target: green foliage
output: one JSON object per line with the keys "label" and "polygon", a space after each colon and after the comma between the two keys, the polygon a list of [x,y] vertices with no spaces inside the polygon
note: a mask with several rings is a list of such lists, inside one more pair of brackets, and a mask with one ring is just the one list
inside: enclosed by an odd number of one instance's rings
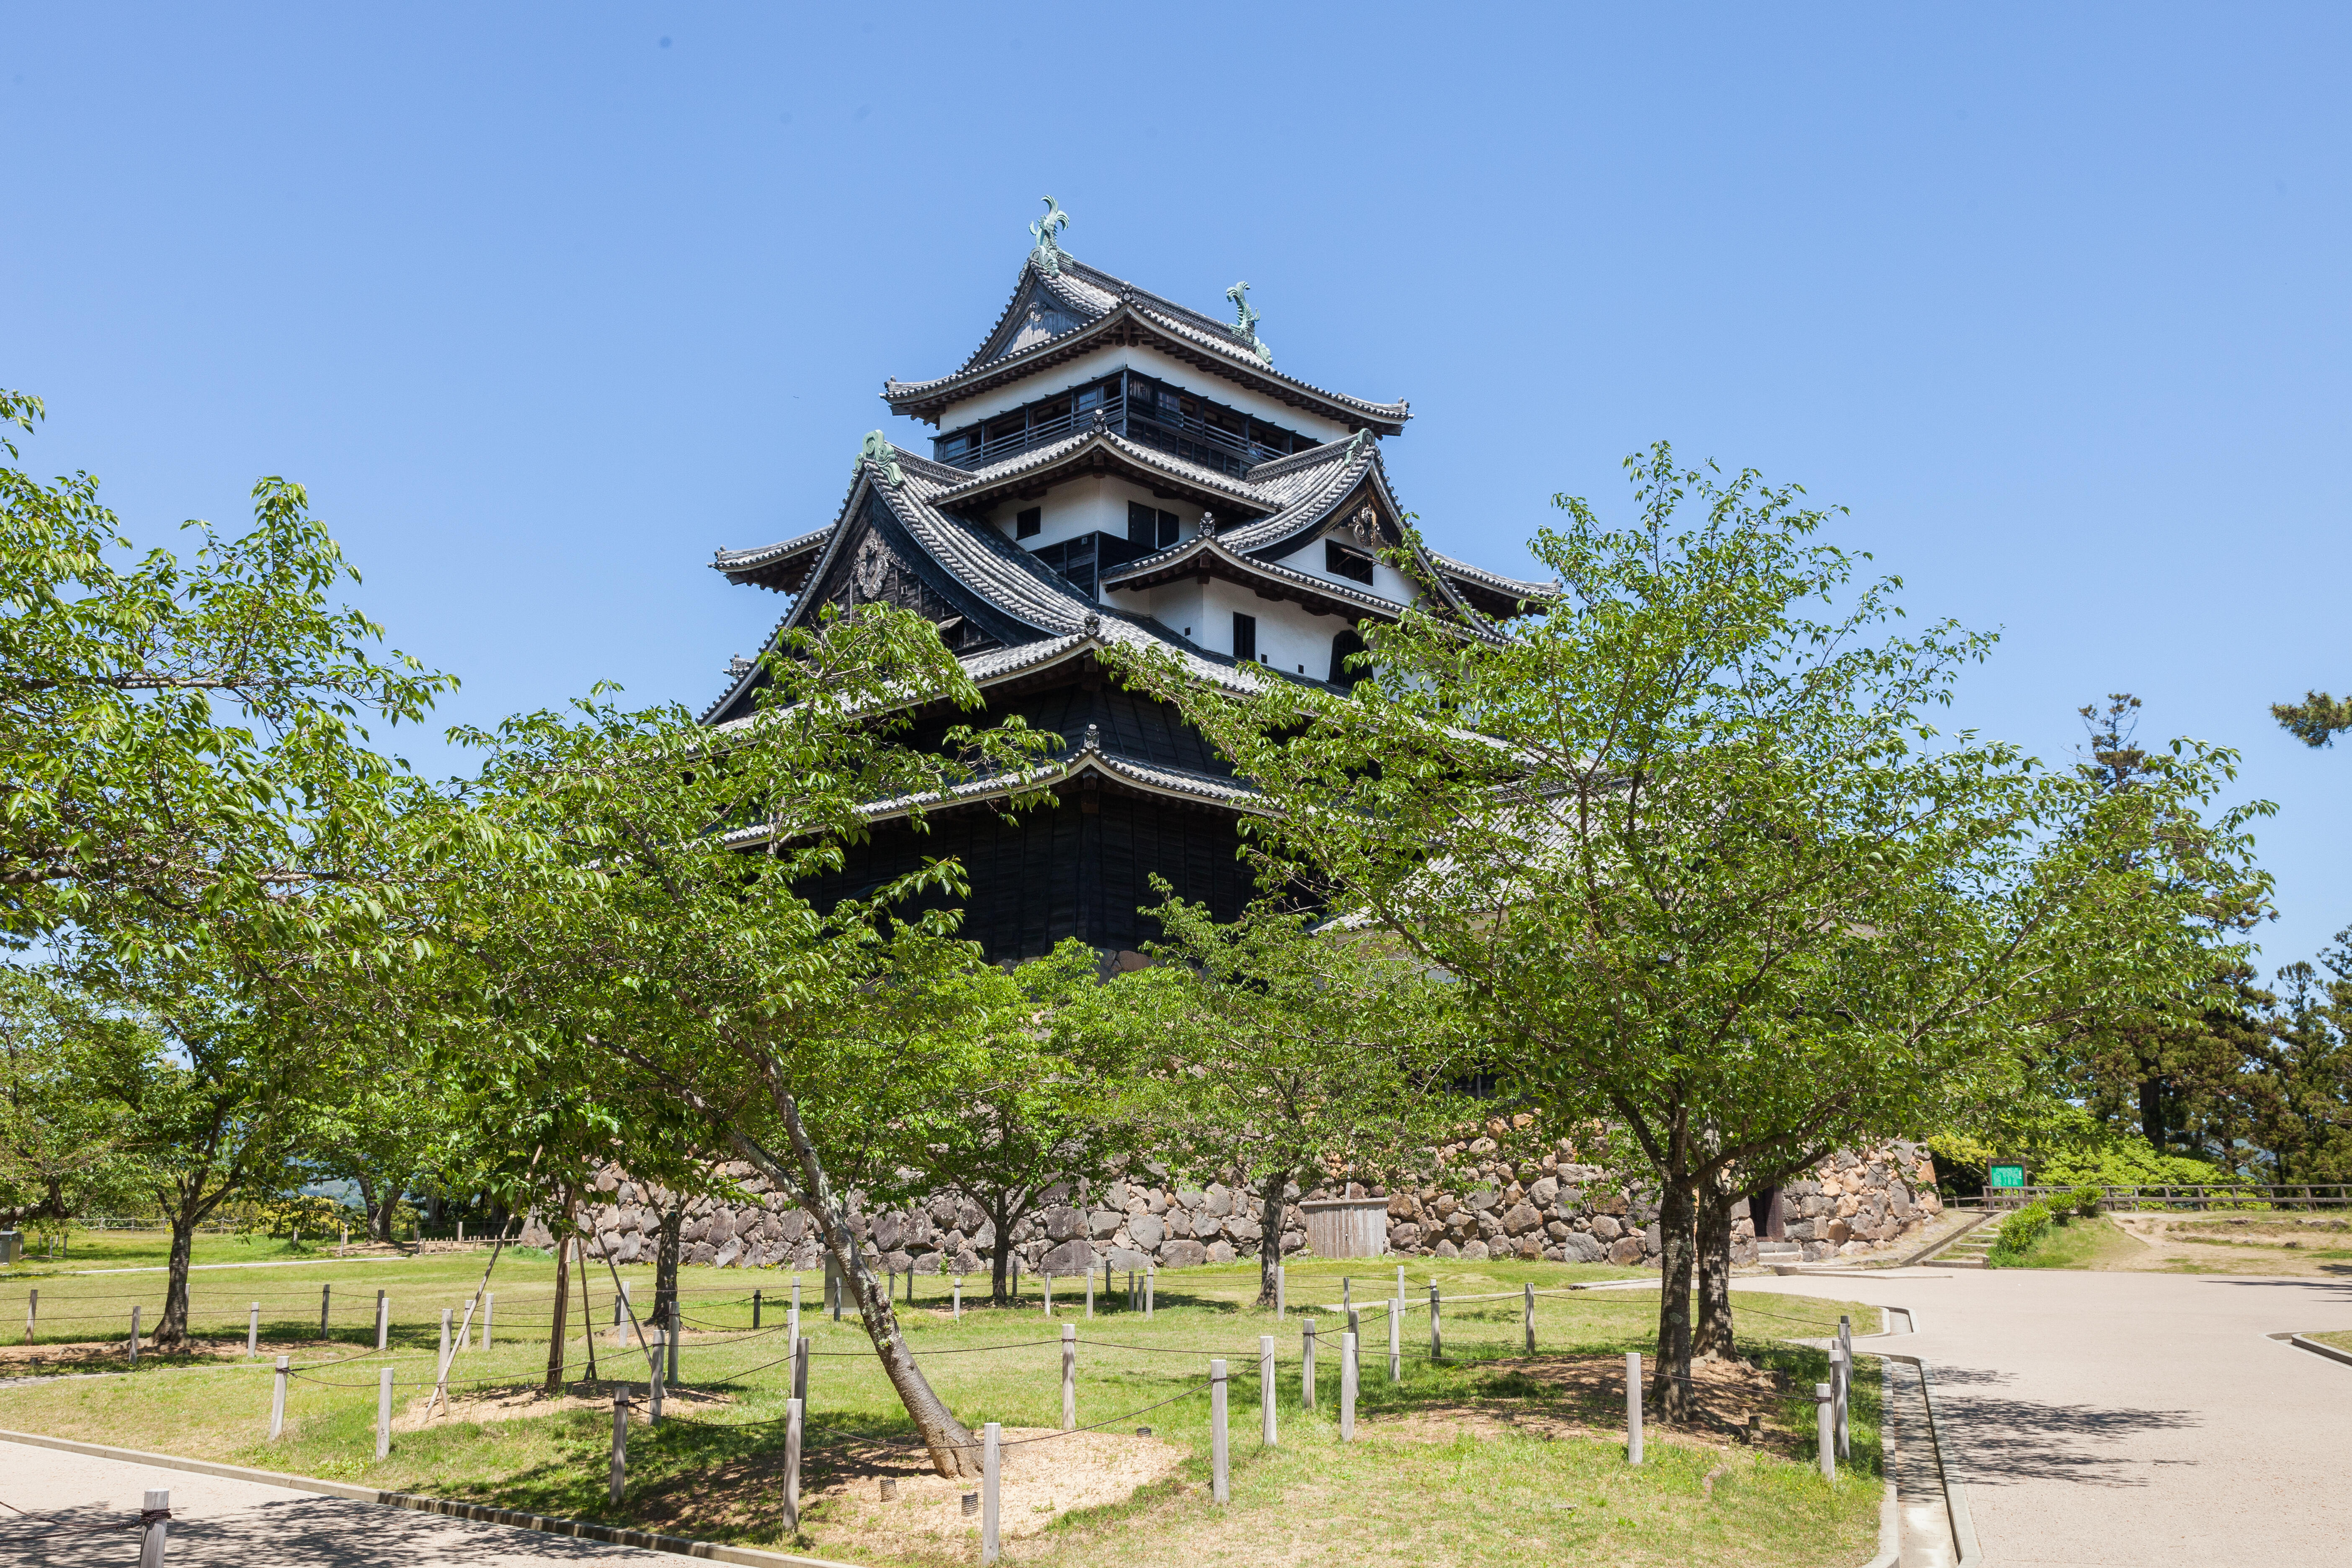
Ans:
{"label": "green foliage", "polygon": [[[1661,1185],[1669,1279],[1661,1312],[1681,1314],[1690,1208],[1701,1183],[1740,1186],[1786,1177],[1857,1136],[1966,1121],[1969,1109],[2019,1093],[2029,1063],[2068,1039],[2095,1004],[2179,997],[2207,971],[2196,929],[2220,884],[2248,883],[2246,811],[2213,809],[2233,755],[2184,740],[2152,759],[2137,788],[2115,791],[1972,734],[1939,735],[1927,720],[1993,640],[1945,623],[1895,636],[1897,581],[1855,582],[1863,560],[1815,538],[1829,519],[1793,489],[1678,467],[1664,447],[1630,461],[1638,521],[1612,530],[1580,499],[1559,498],[1567,522],[1531,547],[1563,585],[1559,597],[1501,639],[1437,612],[1366,626],[1370,673],[1349,698],[1276,680],[1244,697],[1189,683],[1171,662],[1135,658],[1130,675],[1183,709],[1268,796],[1257,847],[1268,884],[1298,886],[1398,938],[1459,982],[1465,1004],[1518,1069],[1518,1086],[1558,1115],[1605,1114],[1637,1144]],[[1679,1411],[1684,1331],[1662,1321],[1662,1394]],[[1420,569],[1412,546],[1391,554],[1401,570]]]}
{"label": "green foliage", "polygon": [[2104,1197],[2103,1190],[2096,1186],[2081,1186],[2069,1195],[2072,1210],[2075,1216],[2086,1218],[2095,1217],[2100,1211]]}
{"label": "green foliage", "polygon": [[2238,1179],[2234,1173],[2209,1163],[2178,1155],[2157,1155],[2137,1140],[2117,1140],[2096,1147],[2069,1150],[2052,1155],[2031,1173],[2038,1185],[2090,1185],[2224,1184]]}
{"label": "green foliage", "polygon": [[2003,1220],[1996,1243],[1990,1255],[1990,1260],[1997,1264],[2011,1263],[2024,1256],[2049,1229],[2053,1217],[2051,1208],[2042,1201],[2037,1200],[2017,1210]]}
{"label": "green foliage", "polygon": [[2270,711],[2280,726],[2314,749],[2332,744],[2336,735],[2352,727],[2352,704],[2315,690],[2309,690],[2300,704],[2272,704]]}
{"label": "green foliage", "polygon": [[1478,1105],[1448,1087],[1477,1065],[1476,1041],[1458,1004],[1458,988],[1433,980],[1409,949],[1376,933],[1317,933],[1307,915],[1257,904],[1229,926],[1214,922],[1205,907],[1185,903],[1155,877],[1163,941],[1148,945],[1155,964],[1120,975],[1071,1010],[1072,1028],[1122,1037],[1135,1064],[1127,1114],[1152,1131],[1154,1155],[1199,1182],[1236,1181],[1259,1202],[1262,1292],[1270,1301],[1282,1246],[1284,1194],[1339,1177],[1380,1183],[1432,1164],[1437,1145],[1476,1129]]}

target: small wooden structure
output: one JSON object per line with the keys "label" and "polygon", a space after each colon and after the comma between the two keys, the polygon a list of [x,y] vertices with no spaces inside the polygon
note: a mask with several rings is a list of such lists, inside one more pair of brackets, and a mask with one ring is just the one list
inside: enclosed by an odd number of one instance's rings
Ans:
{"label": "small wooden structure", "polygon": [[1382,1256],[1388,1252],[1387,1198],[1366,1197],[1302,1202],[1300,1205],[1305,1217],[1308,1248],[1318,1258],[1357,1258]]}

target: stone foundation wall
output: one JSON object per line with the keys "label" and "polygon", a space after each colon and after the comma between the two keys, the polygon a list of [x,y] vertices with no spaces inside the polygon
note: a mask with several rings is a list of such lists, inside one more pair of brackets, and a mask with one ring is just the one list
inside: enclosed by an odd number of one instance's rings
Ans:
{"label": "stone foundation wall", "polygon": [[[1387,1199],[1389,1251],[1400,1255],[1654,1265],[1660,1251],[1656,1205],[1638,1189],[1612,1192],[1601,1167],[1576,1163],[1564,1150],[1513,1164],[1486,1138],[1455,1153],[1476,1172],[1475,1190],[1461,1196],[1433,1185],[1394,1190],[1355,1184],[1286,1193],[1282,1249],[1289,1255],[1307,1246],[1301,1200],[1348,1197]],[[1053,1203],[1014,1227],[1013,1245],[1024,1273],[1082,1274],[1091,1268],[1180,1268],[1255,1256],[1262,1230],[1255,1195],[1218,1183],[1196,1189],[1167,1181],[1163,1170],[1147,1162],[1143,1173]],[[1940,1212],[1925,1146],[1898,1141],[1864,1151],[1834,1153],[1811,1177],[1782,1185],[1785,1232],[1806,1261],[1866,1254],[1889,1246]],[[681,1256],[688,1264],[817,1269],[823,1261],[814,1223],[747,1165],[730,1163],[722,1171],[758,1198],[755,1206],[693,1200],[681,1231]],[[851,1227],[889,1269],[969,1275],[983,1273],[994,1237],[977,1206],[950,1194],[909,1207],[868,1213],[854,1203]],[[589,1253],[624,1262],[652,1260],[667,1194],[609,1168],[596,1179]],[[1744,1202],[1734,1210],[1734,1262],[1757,1262],[1758,1246]],[[521,1233],[526,1245],[545,1245],[551,1237],[535,1217]]]}

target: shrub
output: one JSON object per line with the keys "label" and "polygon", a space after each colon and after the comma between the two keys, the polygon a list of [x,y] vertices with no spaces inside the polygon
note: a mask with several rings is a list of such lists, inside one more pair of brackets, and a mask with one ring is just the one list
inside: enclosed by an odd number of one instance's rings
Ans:
{"label": "shrub", "polygon": [[2002,1225],[1990,1256],[1997,1261],[2010,1261],[2022,1257],[2049,1230],[2053,1213],[2042,1200],[2035,1200],[2008,1216]]}
{"label": "shrub", "polygon": [[2074,1215],[2085,1218],[2094,1217],[2099,1213],[2104,1198],[2103,1189],[2097,1186],[2087,1185],[2077,1188],[2068,1196]]}

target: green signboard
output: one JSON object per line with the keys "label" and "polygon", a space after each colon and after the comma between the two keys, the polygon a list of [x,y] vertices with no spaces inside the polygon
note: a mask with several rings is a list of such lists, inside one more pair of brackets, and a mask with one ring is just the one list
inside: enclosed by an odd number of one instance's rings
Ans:
{"label": "green signboard", "polygon": [[2026,1168],[2021,1163],[1994,1163],[1988,1168],[1988,1184],[1993,1187],[2009,1188],[2020,1188],[2025,1185]]}

